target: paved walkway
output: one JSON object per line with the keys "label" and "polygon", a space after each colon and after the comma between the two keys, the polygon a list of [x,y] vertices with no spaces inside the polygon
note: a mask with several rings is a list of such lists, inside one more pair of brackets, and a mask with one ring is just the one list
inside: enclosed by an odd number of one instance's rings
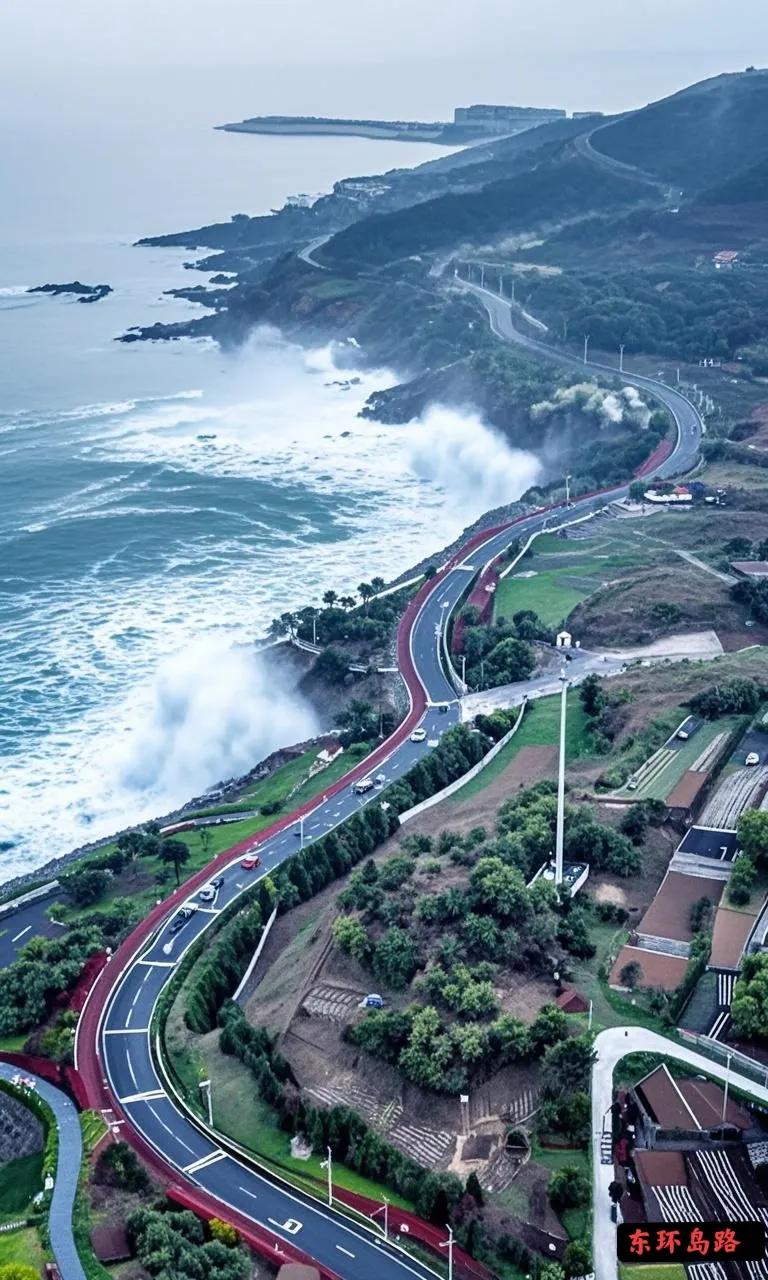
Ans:
{"label": "paved walkway", "polygon": [[[634,1026],[606,1029],[595,1038],[596,1059],[592,1073],[592,1152],[593,1174],[593,1251],[595,1280],[617,1280],[616,1227],[610,1217],[610,1200],[608,1189],[614,1174],[614,1164],[601,1164],[601,1138],[613,1097],[613,1072],[616,1065],[627,1054],[638,1051],[663,1053],[724,1082],[727,1074],[726,1067],[678,1043],[647,1029]],[[731,1086],[738,1087],[760,1101],[768,1103],[768,1089],[731,1069],[729,1076]]]}
{"label": "paved walkway", "polygon": [[9,1081],[20,1074],[34,1081],[37,1093],[52,1111],[57,1124],[59,1137],[57,1170],[49,1214],[49,1223],[51,1246],[63,1280],[87,1280],[75,1244],[72,1228],[72,1216],[82,1157],[82,1141],[79,1117],[75,1106],[65,1094],[41,1078],[20,1072],[18,1068],[0,1062],[0,1077]]}
{"label": "paved walkway", "polygon": [[675,549],[675,554],[679,556],[695,567],[729,585],[735,584],[738,579],[733,575],[718,570],[708,564],[692,553],[688,551],[680,549]]}

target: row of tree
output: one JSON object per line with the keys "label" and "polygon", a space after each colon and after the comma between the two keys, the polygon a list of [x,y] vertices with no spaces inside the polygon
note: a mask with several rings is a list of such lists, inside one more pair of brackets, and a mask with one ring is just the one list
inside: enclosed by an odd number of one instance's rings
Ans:
{"label": "row of tree", "polygon": [[240,1246],[238,1235],[231,1226],[216,1219],[204,1224],[192,1211],[163,1211],[141,1208],[132,1213],[126,1223],[128,1238],[136,1258],[146,1273],[161,1280],[204,1280],[213,1275],[219,1280],[248,1280],[252,1272],[251,1256]]}

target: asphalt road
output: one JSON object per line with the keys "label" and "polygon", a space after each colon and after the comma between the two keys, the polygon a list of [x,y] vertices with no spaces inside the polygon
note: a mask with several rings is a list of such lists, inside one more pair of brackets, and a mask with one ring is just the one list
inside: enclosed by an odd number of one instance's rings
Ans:
{"label": "asphalt road", "polygon": [[[102,1016],[98,1038],[99,1057],[117,1108],[172,1169],[203,1189],[208,1195],[300,1249],[345,1280],[374,1274],[378,1280],[402,1280],[407,1272],[423,1278],[434,1274],[429,1267],[383,1244],[381,1236],[264,1177],[219,1145],[216,1135],[192,1120],[167,1092],[154,1064],[149,1030],[156,1001],[186,949],[249,884],[293,854],[303,841],[299,825],[268,836],[258,845],[263,867],[256,873],[241,870],[239,855],[220,873],[224,882],[215,903],[202,905],[175,938],[169,934],[169,924],[181,904],[178,899],[143,951],[129,959],[115,979]],[[626,484],[601,495],[578,499],[567,513],[564,508],[535,513],[494,534],[453,567],[438,574],[410,629],[409,644],[417,679],[426,695],[427,707],[420,721],[426,732],[425,742],[399,741],[396,733],[390,753],[371,767],[371,774],[384,774],[387,782],[404,774],[459,718],[459,703],[441,664],[440,645],[444,623],[476,571],[515,540],[545,527],[556,527],[559,518],[584,515],[627,493]],[[694,460],[700,436],[700,421],[693,407],[678,393],[646,379],[631,378],[633,383],[650,386],[675,414],[679,429],[678,445],[662,469],[668,474],[686,469]],[[302,823],[305,842],[326,833],[365,803],[377,802],[378,788],[359,798],[349,786],[320,799]],[[579,363],[517,333],[512,326],[509,305],[479,289],[498,335],[569,364]],[[434,704],[449,703],[447,713]],[[78,1042],[78,1066],[83,1047]]]}
{"label": "asphalt road", "polygon": [[55,895],[29,904],[0,917],[0,968],[3,968],[17,959],[20,949],[35,936],[52,937],[62,932],[61,926],[54,924],[47,916],[48,909],[56,899]]}

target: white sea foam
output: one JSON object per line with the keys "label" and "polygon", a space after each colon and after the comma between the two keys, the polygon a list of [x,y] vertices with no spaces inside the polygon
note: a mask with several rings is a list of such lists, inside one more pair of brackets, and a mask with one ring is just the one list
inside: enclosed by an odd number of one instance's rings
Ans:
{"label": "white sea foam", "polygon": [[[327,587],[353,592],[361,578],[393,575],[452,540],[467,521],[498,502],[513,500],[536,475],[535,459],[510,449],[474,415],[436,408],[420,423],[391,428],[356,416],[369,392],[395,380],[387,371],[361,375],[336,367],[330,348],[304,355],[274,334],[261,334],[229,363],[227,400],[194,394],[91,407],[56,427],[56,439],[84,460],[115,468],[105,477],[46,503],[29,494],[27,537],[73,539],[80,521],[88,552],[77,575],[50,575],[38,585],[9,563],[17,591],[0,650],[0,724],[19,725],[18,737],[9,739],[0,794],[0,837],[17,843],[0,857],[0,881],[83,842],[172,807],[227,775],[243,772],[271,748],[306,736],[316,726],[310,711],[290,690],[278,688],[247,651],[231,647],[262,635],[270,619],[284,610],[320,598]],[[347,392],[326,382],[360,378]]]}

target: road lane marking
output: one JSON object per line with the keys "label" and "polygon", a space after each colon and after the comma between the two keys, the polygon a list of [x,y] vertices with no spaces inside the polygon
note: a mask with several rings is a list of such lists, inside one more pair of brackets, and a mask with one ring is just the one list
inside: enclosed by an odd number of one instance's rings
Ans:
{"label": "road lane marking", "polygon": [[14,943],[18,941],[27,933],[31,930],[32,926],[28,925],[27,927],[23,929],[16,935],[11,939],[11,942]]}
{"label": "road lane marking", "polygon": [[186,1166],[181,1170],[186,1174],[193,1174],[227,1157],[226,1153],[220,1149],[216,1150],[200,1158]]}
{"label": "road lane marking", "polygon": [[119,1028],[106,1028],[102,1034],[107,1035],[134,1034],[148,1034],[150,1029],[149,1027],[137,1028],[133,1028],[127,1026]]}
{"label": "road lane marking", "polygon": [[137,963],[145,966],[166,968],[175,967],[175,961],[164,961],[144,959],[140,959]]}
{"label": "road lane marking", "polygon": [[286,1221],[281,1223],[271,1217],[267,1219],[269,1224],[292,1235],[296,1235],[302,1228],[303,1224],[298,1220],[291,1218],[286,1219]]}
{"label": "road lane marking", "polygon": [[138,1088],[137,1080],[135,1074],[130,1054],[127,1050],[126,1052],[126,1060],[131,1078],[133,1083],[136,1088]]}
{"label": "road lane marking", "polygon": [[343,1254],[352,1259],[356,1258],[352,1252],[340,1245],[336,1244],[335,1248]]}
{"label": "road lane marking", "polygon": [[216,915],[220,914],[221,909],[209,907],[201,906],[197,908],[199,912],[209,914]]}
{"label": "road lane marking", "polygon": [[167,1096],[162,1089],[153,1090],[136,1093],[119,1099],[122,1104],[127,1104],[154,1100],[164,1098]]}
{"label": "road lane marking", "polygon": [[260,1197],[255,1193],[240,1185],[239,1186],[239,1190],[250,1197],[250,1198],[257,1199]]}
{"label": "road lane marking", "polygon": [[187,1150],[192,1154],[194,1154],[193,1149],[182,1139],[176,1135],[170,1127],[165,1123],[152,1106],[149,1106],[149,1109],[155,1118],[168,1133],[173,1137],[176,1142]]}

